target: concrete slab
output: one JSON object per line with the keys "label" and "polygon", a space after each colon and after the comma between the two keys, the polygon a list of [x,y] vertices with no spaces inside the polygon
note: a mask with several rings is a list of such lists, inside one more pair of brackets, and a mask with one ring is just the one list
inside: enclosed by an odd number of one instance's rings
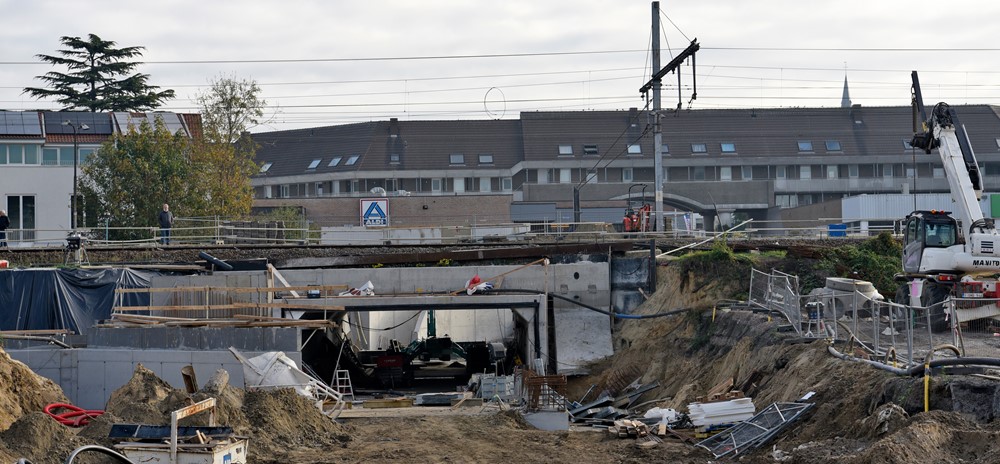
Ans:
{"label": "concrete slab", "polygon": [[539,412],[526,412],[522,414],[526,422],[538,429],[548,431],[564,431],[569,430],[569,414],[565,411],[543,411]]}

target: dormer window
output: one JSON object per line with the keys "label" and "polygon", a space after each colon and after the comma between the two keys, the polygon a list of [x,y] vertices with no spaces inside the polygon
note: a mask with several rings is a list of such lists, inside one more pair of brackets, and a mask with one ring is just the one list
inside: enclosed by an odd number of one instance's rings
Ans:
{"label": "dormer window", "polygon": [[307,170],[313,170],[317,168],[321,161],[321,159],[315,159],[308,165]]}
{"label": "dormer window", "polygon": [[328,165],[328,167],[335,167],[339,165],[342,159],[342,157],[340,156],[339,156],[332,158]]}
{"label": "dormer window", "polygon": [[359,159],[361,155],[353,155],[348,158],[348,159],[345,164],[346,165],[350,166],[351,165],[355,165]]}
{"label": "dormer window", "polygon": [[259,171],[259,173],[266,173],[271,167],[273,163],[269,162],[265,162],[261,167]]}

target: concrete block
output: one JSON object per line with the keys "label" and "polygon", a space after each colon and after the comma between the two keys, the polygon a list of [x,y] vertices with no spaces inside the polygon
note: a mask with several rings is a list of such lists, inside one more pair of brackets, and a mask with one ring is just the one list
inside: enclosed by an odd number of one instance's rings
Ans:
{"label": "concrete block", "polygon": [[198,352],[193,355],[192,361],[199,364],[212,365],[222,365],[228,362],[237,362],[235,356],[228,350],[218,350]]}
{"label": "concrete block", "polygon": [[123,362],[132,363],[134,350],[124,349],[101,349],[93,350],[87,349],[78,351],[77,355],[81,362],[92,362],[96,361],[109,362]]}

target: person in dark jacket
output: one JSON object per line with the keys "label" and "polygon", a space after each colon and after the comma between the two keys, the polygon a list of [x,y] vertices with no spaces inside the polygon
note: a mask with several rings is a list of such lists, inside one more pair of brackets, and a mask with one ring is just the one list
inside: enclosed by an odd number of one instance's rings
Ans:
{"label": "person in dark jacket", "polygon": [[158,216],[158,220],[161,231],[161,244],[168,245],[170,242],[171,229],[173,222],[173,216],[169,209],[169,205],[165,203],[162,210]]}
{"label": "person in dark jacket", "polygon": [[8,244],[6,240],[6,230],[10,225],[10,221],[5,210],[0,210],[0,247],[8,247]]}

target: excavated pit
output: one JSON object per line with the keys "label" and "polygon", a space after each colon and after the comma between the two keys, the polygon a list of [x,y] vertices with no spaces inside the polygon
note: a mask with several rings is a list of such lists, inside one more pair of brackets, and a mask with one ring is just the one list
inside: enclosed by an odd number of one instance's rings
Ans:
{"label": "excavated pit", "polygon": [[[571,379],[569,399],[577,399],[592,385],[606,382],[618,372],[636,373],[643,383],[657,381],[662,386],[641,398],[650,405],[685,410],[688,403],[725,380],[733,377],[760,409],[775,401],[793,401],[812,390],[814,409],[759,450],[741,458],[741,462],[880,463],[1000,462],[1000,450],[992,446],[1000,436],[996,420],[997,381],[953,375],[933,378],[931,392],[932,412],[922,413],[922,379],[899,377],[863,364],[838,360],[827,352],[827,341],[804,341],[778,327],[783,323],[749,311],[712,311],[717,302],[746,291],[739,279],[719,278],[725,273],[683,272],[673,263],[658,267],[658,289],[635,313],[651,314],[678,308],[692,308],[687,314],[653,319],[619,321],[614,328],[615,355],[595,365],[595,375]],[[46,403],[66,401],[59,389],[0,351],[0,462],[13,462],[22,456],[36,463],[61,463],[72,448],[93,443],[108,445],[107,432],[113,422],[168,423],[169,411],[209,396],[219,397],[219,422],[250,438],[250,463],[389,462],[635,462],[705,463],[713,458],[705,451],[670,439],[649,448],[596,431],[544,432],[531,429],[508,412],[477,415],[374,418],[337,424],[322,416],[310,403],[290,390],[246,391],[227,386],[189,395],[168,385],[144,368],[137,369],[129,383],[115,392],[104,415],[80,430],[62,427],[40,412]]]}

